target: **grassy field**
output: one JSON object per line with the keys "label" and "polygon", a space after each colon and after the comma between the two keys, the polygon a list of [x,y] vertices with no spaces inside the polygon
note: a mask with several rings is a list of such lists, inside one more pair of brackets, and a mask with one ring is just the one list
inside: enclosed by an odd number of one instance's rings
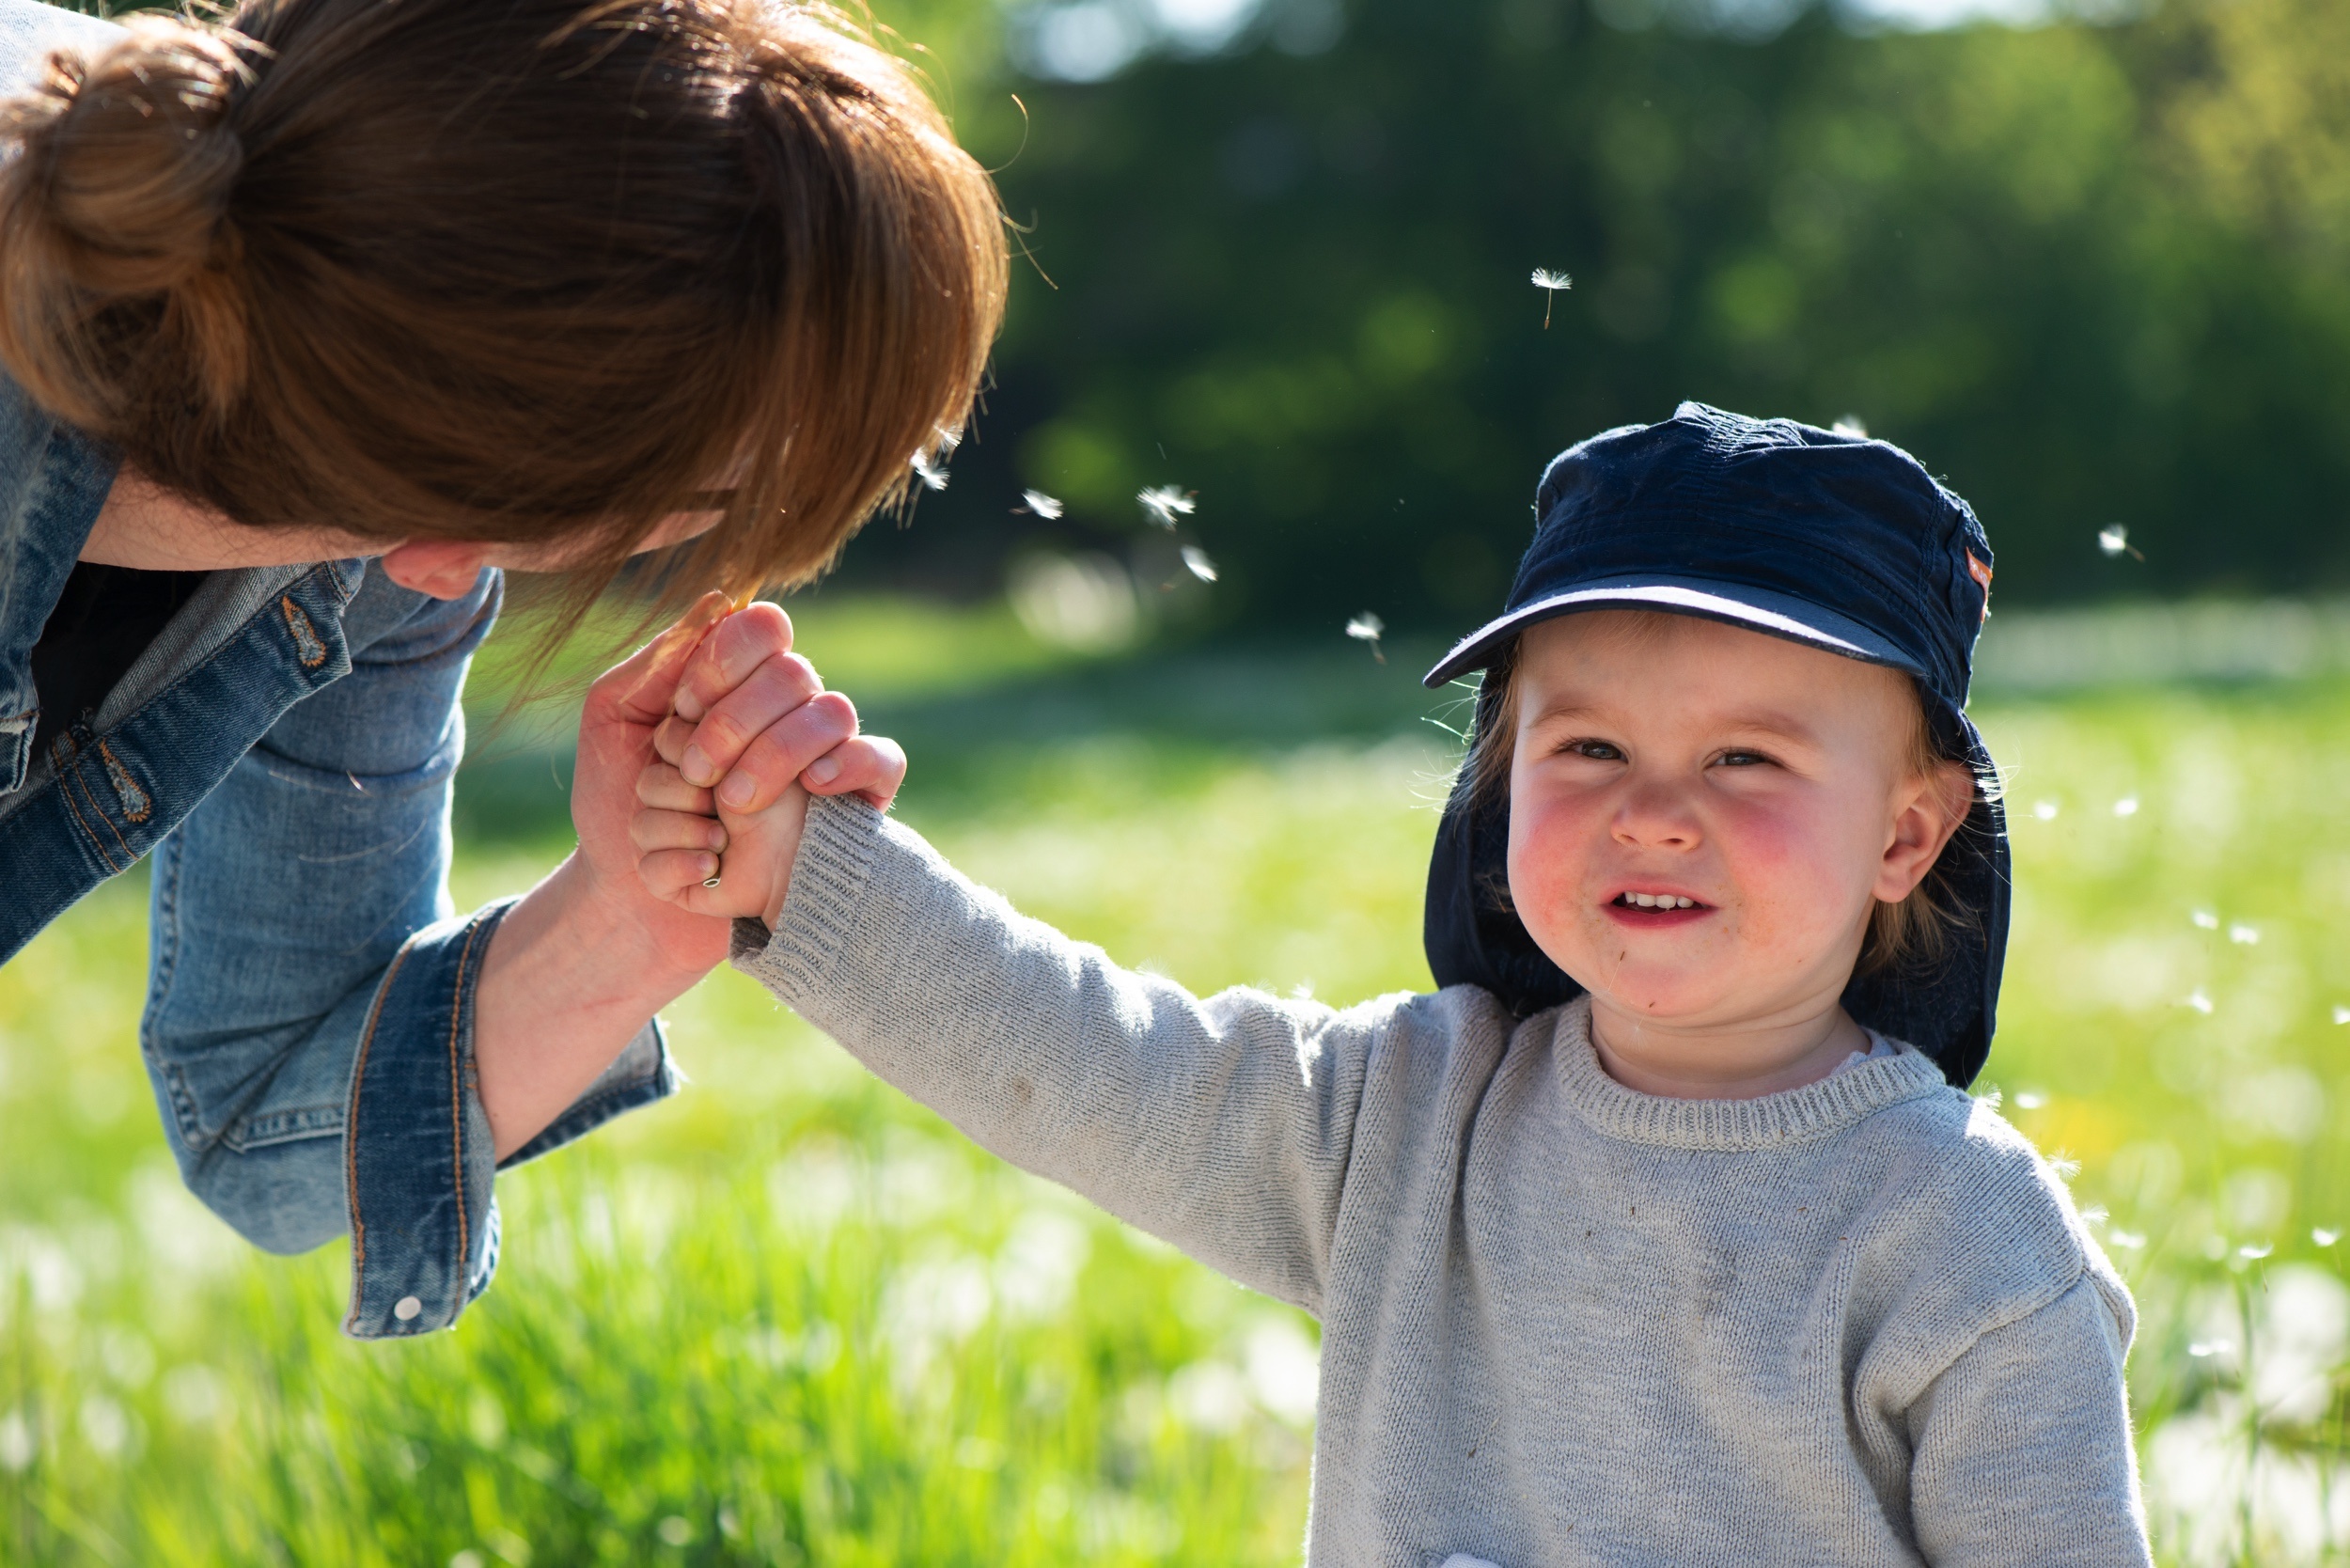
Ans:
{"label": "grassy field", "polygon": [[[336,1334],[348,1264],[340,1246],[291,1262],[252,1254],[178,1188],[136,1057],[146,940],[138,875],[93,895],[0,975],[0,1562],[156,1564],[1293,1562],[1303,1524],[1313,1386],[1312,1326],[975,1152],[731,975],[717,975],[669,1015],[691,1090],[501,1184],[509,1244],[498,1287],[453,1333],[401,1346],[355,1346]],[[2350,1189],[2350,682],[2083,692],[1986,704],[1983,722],[2011,770],[2020,891],[2000,1038],[1982,1084],[2044,1151],[2069,1158],[2144,1311],[2132,1371],[2157,1534],[2166,1561],[2323,1561],[2350,1544],[2349,1295],[2340,1281]],[[1085,666],[1026,646],[1002,618],[820,603],[804,619],[807,644],[916,758],[904,815],[1028,910],[1200,989],[1245,981],[1344,999],[1427,981],[1418,945],[1419,881],[1449,751],[1410,676],[1418,650],[1205,657]],[[493,735],[462,784],[460,902],[520,886],[562,853],[560,772],[524,720]]]}

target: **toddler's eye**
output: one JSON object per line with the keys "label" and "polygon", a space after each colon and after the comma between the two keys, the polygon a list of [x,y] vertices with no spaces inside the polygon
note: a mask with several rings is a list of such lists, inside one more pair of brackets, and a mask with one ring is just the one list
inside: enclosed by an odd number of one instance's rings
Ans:
{"label": "toddler's eye", "polygon": [[1594,760],[1613,761],[1625,760],[1621,750],[1609,743],[1589,739],[1571,742],[1562,749],[1571,754]]}
{"label": "toddler's eye", "polygon": [[1762,753],[1746,750],[1733,750],[1723,753],[1717,760],[1721,765],[1738,767],[1767,765],[1773,760]]}

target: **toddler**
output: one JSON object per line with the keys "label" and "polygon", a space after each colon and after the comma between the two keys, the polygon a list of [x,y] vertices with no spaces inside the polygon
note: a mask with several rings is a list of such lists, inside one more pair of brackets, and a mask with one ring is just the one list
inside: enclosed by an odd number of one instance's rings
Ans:
{"label": "toddler", "polygon": [[[1558,457],[1538,492],[1539,526],[1502,615],[1457,645],[1427,683],[1483,670],[1474,744],[1439,833],[1426,933],[1441,990],[1337,1008],[1237,989],[1201,999],[1018,914],[859,798],[811,799],[790,780],[814,749],[720,745],[767,719],[725,694],[755,685],[697,661],[663,737],[634,829],[647,883],[690,908],[739,915],[734,963],[883,1074],[996,1152],[1321,1321],[1324,1355],[1308,1562],[1423,1568],[1572,1564],[2145,1564],[2123,1373],[2133,1306],[2048,1167],[1995,1111],[1963,1092],[1989,1048],[2006,922],[2005,838],[1990,756],[1963,710],[1992,555],[1972,512],[1893,446],[1689,405],[1664,424],[1608,431]],[[743,777],[774,805],[727,812]]]}

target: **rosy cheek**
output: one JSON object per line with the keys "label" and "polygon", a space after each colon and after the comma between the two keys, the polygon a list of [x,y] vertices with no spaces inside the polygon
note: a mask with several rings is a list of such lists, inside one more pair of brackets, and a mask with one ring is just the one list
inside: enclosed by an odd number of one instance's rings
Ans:
{"label": "rosy cheek", "polygon": [[1522,917],[1535,929],[1572,920],[1579,904],[1594,834],[1603,831],[1602,814],[1597,808],[1581,806],[1573,799],[1529,794],[1521,794],[1512,808],[1509,869],[1512,891]]}
{"label": "rosy cheek", "polygon": [[1829,812],[1804,808],[1811,803],[1778,800],[1735,803],[1716,816],[1715,845],[1749,917],[1751,936],[1767,940],[1767,927],[1789,935],[1830,921],[1850,899],[1852,879],[1845,870],[1854,862],[1854,850]]}

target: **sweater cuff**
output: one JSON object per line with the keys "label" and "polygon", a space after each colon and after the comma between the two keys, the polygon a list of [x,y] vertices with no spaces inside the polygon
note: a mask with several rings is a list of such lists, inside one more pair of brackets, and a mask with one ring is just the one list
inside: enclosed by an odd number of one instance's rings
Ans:
{"label": "sweater cuff", "polygon": [[773,933],[758,918],[734,921],[730,962],[791,1004],[815,990],[858,923],[854,913],[870,881],[885,827],[885,814],[858,796],[815,797],[809,802],[783,909]]}

